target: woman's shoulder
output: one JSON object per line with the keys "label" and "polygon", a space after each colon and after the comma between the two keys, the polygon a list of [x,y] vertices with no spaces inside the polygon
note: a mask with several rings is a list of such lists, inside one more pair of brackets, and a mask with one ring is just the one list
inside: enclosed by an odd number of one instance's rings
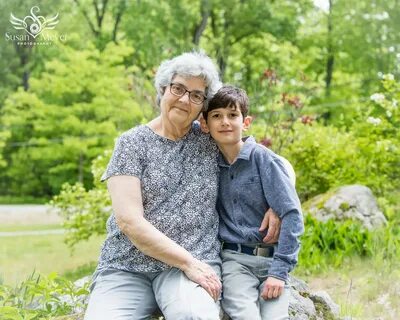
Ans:
{"label": "woman's shoulder", "polygon": [[207,148],[211,151],[215,152],[217,151],[217,147],[215,142],[208,133],[204,133],[201,129],[200,122],[196,120],[196,121],[193,122],[191,130],[191,135],[194,139],[195,142],[200,144]]}
{"label": "woman's shoulder", "polygon": [[122,133],[118,138],[120,140],[128,141],[137,140],[143,139],[144,137],[148,136],[150,132],[149,127],[148,129],[146,125],[141,125],[138,125]]}
{"label": "woman's shoulder", "polygon": [[147,130],[145,125],[138,125],[120,134],[116,141],[116,149],[123,153],[135,151],[137,152],[144,148],[144,147],[148,142],[149,130]]}

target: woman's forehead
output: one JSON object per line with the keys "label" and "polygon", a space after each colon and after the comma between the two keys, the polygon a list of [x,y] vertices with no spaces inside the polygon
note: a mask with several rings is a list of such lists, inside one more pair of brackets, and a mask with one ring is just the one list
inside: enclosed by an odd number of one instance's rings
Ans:
{"label": "woman's forehead", "polygon": [[189,90],[193,89],[198,90],[202,90],[204,91],[206,87],[206,83],[204,79],[202,77],[194,76],[189,76],[175,75],[172,79],[173,82],[182,84],[186,86]]}

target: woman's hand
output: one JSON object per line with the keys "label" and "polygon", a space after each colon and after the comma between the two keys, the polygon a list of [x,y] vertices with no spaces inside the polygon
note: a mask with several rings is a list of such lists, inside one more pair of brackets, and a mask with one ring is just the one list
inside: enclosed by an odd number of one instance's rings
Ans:
{"label": "woman's hand", "polygon": [[186,275],[189,279],[198,284],[206,290],[216,302],[219,298],[221,293],[222,287],[221,281],[218,276],[212,268],[212,267],[205,263],[197,259],[193,258],[187,267],[181,269]]}
{"label": "woman's hand", "polygon": [[267,233],[263,240],[264,243],[271,244],[278,242],[279,238],[280,231],[281,225],[281,221],[277,214],[271,209],[273,208],[269,208],[265,214],[263,220],[259,229],[260,232],[265,232],[263,231],[267,230]]}

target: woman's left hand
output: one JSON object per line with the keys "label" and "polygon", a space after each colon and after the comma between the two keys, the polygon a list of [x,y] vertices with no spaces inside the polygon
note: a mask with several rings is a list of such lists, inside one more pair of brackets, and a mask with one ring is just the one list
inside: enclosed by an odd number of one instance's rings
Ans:
{"label": "woman's left hand", "polygon": [[186,275],[189,279],[198,284],[206,290],[216,302],[219,298],[221,293],[222,287],[221,281],[216,273],[212,268],[212,267],[205,263],[199,260],[194,258],[188,266],[181,269]]}

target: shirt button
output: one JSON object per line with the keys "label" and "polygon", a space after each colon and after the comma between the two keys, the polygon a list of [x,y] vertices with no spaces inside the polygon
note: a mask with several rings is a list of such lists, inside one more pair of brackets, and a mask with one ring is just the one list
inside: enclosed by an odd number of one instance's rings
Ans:
{"label": "shirt button", "polygon": [[237,199],[235,199],[233,200],[234,204],[237,204]]}
{"label": "shirt button", "polygon": [[231,179],[234,179],[234,177],[235,176],[231,175]]}

